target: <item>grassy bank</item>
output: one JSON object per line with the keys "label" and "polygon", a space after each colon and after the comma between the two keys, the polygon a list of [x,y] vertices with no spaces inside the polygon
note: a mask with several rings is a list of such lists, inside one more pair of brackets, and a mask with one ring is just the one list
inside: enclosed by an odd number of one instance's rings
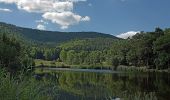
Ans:
{"label": "grassy bank", "polygon": [[130,66],[126,66],[120,65],[122,66],[118,66],[117,70],[122,71],[135,72],[163,72],[170,73],[170,69],[159,70],[157,69],[149,69],[146,67],[140,67]]}
{"label": "grassy bank", "polygon": [[104,64],[90,65],[83,65],[85,64],[79,65],[70,65],[63,62],[49,61],[37,59],[35,61],[35,67],[47,67],[62,68],[74,68],[89,69],[110,69],[111,67],[111,66]]}
{"label": "grassy bank", "polygon": [[[84,64],[80,65],[70,65],[63,62],[49,61],[42,60],[38,59],[36,59],[35,62],[35,67],[46,67],[61,68],[73,68],[88,69],[107,69],[111,70],[114,68],[111,66],[106,64],[106,63],[94,65],[82,65]],[[125,66],[121,65],[117,67],[118,72],[119,71],[132,72],[168,72],[169,74],[170,70],[170,69],[159,70],[157,69],[149,69],[146,67],[145,66],[143,67],[127,66]]]}
{"label": "grassy bank", "polygon": [[[13,77],[7,72],[3,69],[0,69],[0,100],[53,100],[54,96],[56,96],[57,90],[57,88],[52,84],[49,81],[45,80],[37,80],[32,76],[28,76],[20,74],[14,77]],[[44,88],[47,87],[49,88]]]}

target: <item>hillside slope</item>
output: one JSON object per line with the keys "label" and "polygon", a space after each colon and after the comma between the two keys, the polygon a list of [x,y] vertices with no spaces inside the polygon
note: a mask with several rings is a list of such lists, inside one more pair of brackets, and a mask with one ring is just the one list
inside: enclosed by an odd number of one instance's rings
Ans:
{"label": "hillside slope", "polygon": [[3,33],[3,32],[8,33],[12,33],[23,36],[25,38],[29,40],[38,42],[53,43],[60,43],[71,40],[76,39],[94,38],[99,38],[99,37],[103,38],[107,38],[118,39],[117,37],[107,34],[100,33],[96,32],[65,32],[49,31],[44,31],[33,29],[19,27],[14,25],[8,24],[1,22],[0,23],[0,32]]}

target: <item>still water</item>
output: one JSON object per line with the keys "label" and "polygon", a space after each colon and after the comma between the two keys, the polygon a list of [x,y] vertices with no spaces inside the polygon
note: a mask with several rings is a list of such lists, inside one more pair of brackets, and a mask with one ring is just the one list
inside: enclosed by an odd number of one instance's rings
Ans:
{"label": "still water", "polygon": [[117,100],[113,98],[116,98],[122,100],[170,100],[170,74],[166,73],[130,73],[103,71],[95,71],[90,70],[84,71],[63,70],[43,69],[45,70],[41,70],[41,74],[37,74],[39,75],[48,81],[50,81],[55,84],[58,88],[56,99],[57,100]]}

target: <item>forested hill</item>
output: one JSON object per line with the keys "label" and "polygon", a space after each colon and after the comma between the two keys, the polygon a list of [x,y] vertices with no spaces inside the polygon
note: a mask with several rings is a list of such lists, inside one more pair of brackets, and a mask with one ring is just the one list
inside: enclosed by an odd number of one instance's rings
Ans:
{"label": "forested hill", "polygon": [[19,27],[14,25],[8,24],[1,22],[0,23],[0,32],[3,33],[3,32],[6,33],[16,33],[17,35],[21,35],[25,38],[29,40],[35,41],[37,42],[54,43],[60,43],[71,40],[76,39],[94,38],[109,38],[118,39],[117,37],[107,34],[100,33],[96,32],[65,32],[49,31],[44,31],[33,29]]}

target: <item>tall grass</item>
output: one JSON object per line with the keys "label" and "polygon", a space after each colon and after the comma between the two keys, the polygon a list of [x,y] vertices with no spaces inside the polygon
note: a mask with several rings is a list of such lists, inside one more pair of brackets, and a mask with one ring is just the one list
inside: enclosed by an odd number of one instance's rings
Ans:
{"label": "tall grass", "polygon": [[155,93],[150,92],[152,93],[146,93],[136,92],[138,93],[134,93],[133,95],[127,95],[126,93],[125,97],[126,96],[125,100],[158,100],[155,94]]}
{"label": "tall grass", "polygon": [[145,93],[137,92],[133,94],[132,94],[125,92],[126,93],[118,94],[120,95],[116,98],[115,96],[114,99],[111,97],[108,99],[106,100],[158,100],[155,94],[156,93],[151,92],[149,93]]}
{"label": "tall grass", "polygon": [[21,75],[17,77],[11,77],[9,73],[2,69],[0,69],[0,100],[52,100],[57,94],[57,87],[49,82],[47,81],[40,80],[38,81],[34,78],[32,78]]}

